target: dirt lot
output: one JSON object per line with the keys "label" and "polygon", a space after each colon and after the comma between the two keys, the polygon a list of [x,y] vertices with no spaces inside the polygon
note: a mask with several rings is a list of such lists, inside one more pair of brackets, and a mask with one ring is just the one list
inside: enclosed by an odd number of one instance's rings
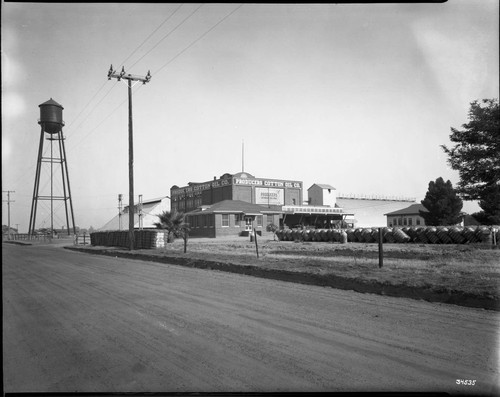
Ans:
{"label": "dirt lot", "polygon": [[383,268],[379,268],[378,245],[361,243],[281,242],[264,237],[258,239],[258,257],[255,243],[246,238],[208,239],[190,239],[185,254],[183,240],[177,240],[165,248],[130,251],[122,248],[98,247],[85,246],[85,250],[116,256],[131,256],[160,261],[174,261],[175,263],[194,267],[209,268],[310,284],[325,285],[337,288],[450,303],[468,306],[500,310],[500,250],[479,244],[457,245],[384,244]]}
{"label": "dirt lot", "polygon": [[[3,314],[3,380],[6,393],[139,392],[175,393],[266,392],[444,392],[461,395],[499,396],[498,328],[500,312],[319,287],[161,263],[76,252],[61,248],[57,242],[50,245],[17,246],[3,243],[2,260]],[[258,262],[249,256],[249,263]]]}

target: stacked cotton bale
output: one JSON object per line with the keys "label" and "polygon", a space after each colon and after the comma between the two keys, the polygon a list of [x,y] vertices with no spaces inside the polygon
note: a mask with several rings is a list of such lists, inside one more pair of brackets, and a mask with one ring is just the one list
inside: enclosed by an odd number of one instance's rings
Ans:
{"label": "stacked cotton bale", "polygon": [[372,236],[372,229],[370,228],[365,228],[364,230],[363,228],[361,235],[363,239],[363,241],[367,243],[371,243],[375,241],[373,237]]}
{"label": "stacked cotton bale", "polygon": [[302,239],[302,234],[301,230],[295,229],[291,229],[293,230],[288,230],[285,235],[287,241],[301,241]]}
{"label": "stacked cotton bale", "polygon": [[437,230],[437,235],[441,243],[446,244],[452,244],[453,242],[450,235],[449,236],[449,232],[448,228],[444,227],[438,227]]}
{"label": "stacked cotton bale", "polygon": [[[441,226],[437,227],[431,226],[423,227],[383,228],[383,241],[387,243],[407,243],[411,242],[423,244],[465,244],[472,243],[497,244],[498,226],[490,227],[483,226],[475,227],[470,226],[464,227],[455,226],[447,227]],[[327,229],[305,230],[295,229],[280,230],[276,234],[280,241],[299,241],[322,242],[343,242],[343,237],[342,233],[345,233],[348,242],[354,242],[371,243],[378,242],[379,238],[379,228],[358,228],[341,230],[333,229]],[[142,247],[155,246],[155,242],[146,242],[154,239],[146,237],[146,234],[143,238],[144,242],[139,243]],[[119,237],[126,242],[125,247],[128,243],[128,235],[126,231]],[[100,241],[98,235],[91,238],[92,244],[98,245],[97,241]]]}
{"label": "stacked cotton bale", "polygon": [[332,240],[330,241],[337,242],[341,242],[342,240],[342,238],[341,231],[337,229],[332,229],[331,231],[332,236]]}
{"label": "stacked cotton bale", "polygon": [[321,229],[319,233],[320,237],[320,240],[318,241],[327,242],[328,240],[328,230],[324,229]]}
{"label": "stacked cotton bale", "polygon": [[410,241],[410,237],[400,229],[399,228],[395,228],[394,230],[393,228],[393,234],[394,238],[397,243],[407,243]]}
{"label": "stacked cotton bale", "polygon": [[461,244],[466,242],[467,241],[462,232],[463,232],[463,228],[454,226],[456,227],[451,227],[448,229],[448,233],[454,244]]}
{"label": "stacked cotton bale", "polygon": [[354,229],[348,229],[344,230],[346,231],[348,242],[357,242],[357,240]]}
{"label": "stacked cotton bale", "polygon": [[358,228],[354,229],[354,242],[363,242],[364,240],[362,234],[363,229],[361,228]]}
{"label": "stacked cotton bale", "polygon": [[479,241],[477,237],[475,231],[477,230],[473,227],[469,226],[464,228],[463,233],[464,237],[466,238],[468,243],[476,243]]}
{"label": "stacked cotton bale", "polygon": [[437,244],[440,242],[439,238],[437,234],[437,228],[435,227],[427,227],[425,230],[426,235],[429,242],[433,244]]}
{"label": "stacked cotton bale", "polygon": [[394,243],[395,241],[392,228],[385,227],[383,230],[384,241],[388,243]]}
{"label": "stacked cotton bale", "polygon": [[429,239],[427,238],[426,229],[425,227],[420,227],[416,229],[417,239],[418,242],[423,244],[427,244],[429,243]]}
{"label": "stacked cotton bale", "polygon": [[312,239],[312,235],[311,230],[306,229],[304,230],[303,230],[301,234],[303,242],[304,241],[311,241]]}
{"label": "stacked cotton bale", "polygon": [[409,228],[403,228],[403,230],[410,238],[410,242],[417,242],[418,240],[417,231],[416,229],[412,227],[407,227]]}

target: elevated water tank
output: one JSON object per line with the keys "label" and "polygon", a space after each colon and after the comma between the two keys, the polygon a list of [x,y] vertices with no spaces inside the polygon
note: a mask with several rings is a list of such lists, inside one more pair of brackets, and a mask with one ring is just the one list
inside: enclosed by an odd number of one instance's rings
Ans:
{"label": "elevated water tank", "polygon": [[62,128],[64,124],[62,117],[63,106],[58,103],[51,98],[51,99],[39,105],[40,109],[40,119],[38,123],[43,127],[44,131],[50,134],[55,134],[59,132]]}

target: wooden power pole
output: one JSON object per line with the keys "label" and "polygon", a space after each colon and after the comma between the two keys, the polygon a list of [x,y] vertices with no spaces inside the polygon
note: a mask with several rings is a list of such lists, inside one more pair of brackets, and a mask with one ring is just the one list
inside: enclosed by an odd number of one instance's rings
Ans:
{"label": "wooden power pole", "polygon": [[132,111],[132,89],[133,85],[132,82],[141,82],[145,84],[150,81],[151,77],[150,71],[149,70],[146,76],[138,76],[125,73],[124,66],[118,75],[111,64],[110,70],[108,72],[108,80],[115,78],[119,81],[122,79],[127,80],[128,90],[129,116],[129,230],[130,250],[134,250],[134,196],[133,173],[133,134]]}

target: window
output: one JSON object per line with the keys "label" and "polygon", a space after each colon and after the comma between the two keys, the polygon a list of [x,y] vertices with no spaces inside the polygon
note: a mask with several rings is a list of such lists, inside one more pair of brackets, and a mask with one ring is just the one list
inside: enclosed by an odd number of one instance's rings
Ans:
{"label": "window", "polygon": [[229,227],[229,214],[222,214],[222,227]]}
{"label": "window", "polygon": [[403,223],[405,225],[407,225],[407,218],[404,218]]}
{"label": "window", "polygon": [[408,221],[408,225],[411,226],[412,226],[413,220],[413,218],[409,218]]}
{"label": "window", "polygon": [[240,215],[238,214],[234,214],[234,221],[235,227],[240,227]]}
{"label": "window", "polygon": [[263,220],[262,218],[264,217],[261,215],[257,215],[256,217],[257,223],[258,228],[260,226],[261,228]]}
{"label": "window", "polygon": [[421,224],[420,219],[421,218],[417,218],[416,220],[416,224],[419,225]]}
{"label": "window", "polygon": [[402,224],[402,219],[400,218],[398,218],[398,226],[401,226]]}
{"label": "window", "polygon": [[273,215],[266,215],[267,219],[267,221],[266,219],[267,225],[274,223],[273,222]]}

